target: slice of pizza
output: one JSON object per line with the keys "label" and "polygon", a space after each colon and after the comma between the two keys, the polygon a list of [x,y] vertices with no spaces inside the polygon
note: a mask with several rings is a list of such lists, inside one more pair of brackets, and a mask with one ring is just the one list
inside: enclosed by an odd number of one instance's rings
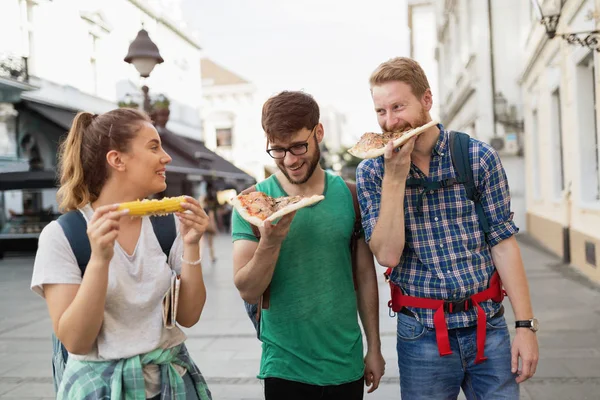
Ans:
{"label": "slice of pizza", "polygon": [[231,203],[245,220],[257,226],[262,226],[265,221],[272,221],[296,210],[315,204],[324,199],[323,195],[315,195],[308,197],[298,196],[280,197],[274,198],[269,196],[262,192],[256,191],[246,194],[241,194],[231,199]]}
{"label": "slice of pizza", "polygon": [[392,140],[395,148],[402,146],[405,143],[411,138],[418,135],[437,124],[437,121],[431,121],[428,123],[414,129],[410,129],[400,132],[368,133],[363,134],[357,143],[347,151],[355,157],[365,159],[375,158],[384,154],[387,143]]}

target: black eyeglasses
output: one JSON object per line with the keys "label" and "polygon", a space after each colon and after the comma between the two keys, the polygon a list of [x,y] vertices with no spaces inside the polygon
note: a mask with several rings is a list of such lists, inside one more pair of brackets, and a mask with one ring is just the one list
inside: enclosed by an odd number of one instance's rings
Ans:
{"label": "black eyeglasses", "polygon": [[309,144],[308,141],[313,134],[316,130],[317,124],[311,131],[305,142],[294,145],[288,148],[283,148],[281,147],[268,149],[268,140],[267,143],[267,147],[266,151],[272,158],[277,159],[281,159],[285,158],[287,152],[297,156],[302,155],[307,153]]}

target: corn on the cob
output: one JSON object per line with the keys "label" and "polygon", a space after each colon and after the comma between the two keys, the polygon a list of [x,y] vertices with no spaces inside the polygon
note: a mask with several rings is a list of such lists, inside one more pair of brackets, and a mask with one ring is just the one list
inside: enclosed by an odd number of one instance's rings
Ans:
{"label": "corn on the cob", "polygon": [[167,197],[160,200],[152,199],[153,200],[146,199],[139,201],[140,200],[129,202],[121,203],[117,210],[121,210],[128,209],[129,211],[128,215],[133,216],[165,215],[170,213],[179,212],[183,212],[187,211],[181,206],[181,203],[186,201],[184,196],[180,196],[178,197]]}

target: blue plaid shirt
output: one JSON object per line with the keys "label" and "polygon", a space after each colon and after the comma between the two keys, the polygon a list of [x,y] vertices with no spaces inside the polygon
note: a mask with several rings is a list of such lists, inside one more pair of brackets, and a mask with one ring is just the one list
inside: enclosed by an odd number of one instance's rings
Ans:
{"label": "blue plaid shirt", "polygon": [[[490,227],[490,233],[485,235],[480,227],[474,204],[467,196],[463,185],[459,184],[426,192],[420,187],[407,187],[405,193],[405,246],[398,266],[393,269],[391,281],[411,296],[457,301],[464,299],[487,288],[491,277],[495,270],[491,254],[491,247],[519,232],[512,220],[508,182],[498,154],[487,143],[470,138],[469,153],[476,186],[482,194],[481,202]],[[384,165],[383,157],[365,160],[357,167],[357,189],[366,241],[369,241],[379,216]],[[440,136],[433,150],[428,177],[412,163],[408,178],[426,179],[433,182],[456,177],[452,163],[449,145],[449,133],[439,124]],[[477,318],[475,308],[464,312],[445,315],[449,329],[476,325]],[[434,310],[410,308],[425,326],[432,328]],[[500,304],[490,301],[480,303],[489,318],[500,310]]]}

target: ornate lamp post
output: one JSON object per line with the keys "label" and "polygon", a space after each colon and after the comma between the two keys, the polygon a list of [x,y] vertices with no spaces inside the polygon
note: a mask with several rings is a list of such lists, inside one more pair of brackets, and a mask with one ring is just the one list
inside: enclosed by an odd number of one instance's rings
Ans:
{"label": "ornate lamp post", "polygon": [[[146,78],[150,76],[150,74],[156,65],[164,62],[157,46],[150,38],[147,31],[142,28],[138,33],[134,41],[130,44],[128,52],[124,60],[126,62],[134,65],[141,77]],[[148,93],[149,89],[145,84],[142,88],[144,95],[143,109],[149,114],[152,112],[151,102]]]}
{"label": "ornate lamp post", "polygon": [[[567,33],[557,33],[557,28],[560,18],[564,0],[531,0],[535,11],[541,24],[545,27],[546,33],[549,39],[559,36],[570,44],[577,45],[600,51],[600,30],[595,30]],[[593,12],[591,17],[594,17]]]}

